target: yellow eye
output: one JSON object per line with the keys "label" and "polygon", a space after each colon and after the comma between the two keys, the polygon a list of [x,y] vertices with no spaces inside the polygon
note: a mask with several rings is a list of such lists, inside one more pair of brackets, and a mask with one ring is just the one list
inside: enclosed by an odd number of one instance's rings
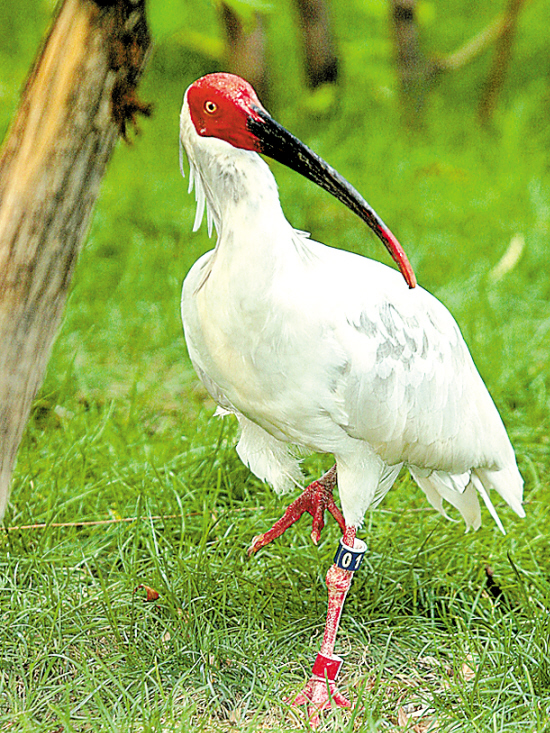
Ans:
{"label": "yellow eye", "polygon": [[211,114],[215,113],[218,107],[217,104],[209,100],[207,100],[204,105],[204,107],[205,111],[209,114]]}

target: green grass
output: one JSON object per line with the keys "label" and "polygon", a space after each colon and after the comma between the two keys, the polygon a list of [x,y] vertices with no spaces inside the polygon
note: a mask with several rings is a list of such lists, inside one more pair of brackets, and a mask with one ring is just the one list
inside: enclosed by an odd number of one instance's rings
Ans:
{"label": "green grass", "polygon": [[[245,556],[250,539],[280,515],[284,504],[241,465],[234,451],[235,425],[211,417],[213,406],[196,381],[185,350],[179,317],[180,284],[193,261],[210,245],[204,232],[192,236],[193,203],[178,170],[177,123],[183,90],[193,79],[218,66],[188,48],[183,26],[217,39],[214,10],[204,2],[200,12],[176,2],[151,7],[158,43],[141,91],[157,110],[131,148],[120,144],[107,175],[86,246],[80,258],[62,328],[21,448],[5,527],[45,524],[0,535],[0,731],[306,731],[301,711],[292,712],[282,700],[303,686],[320,641],[326,608],[324,577],[339,537],[334,524],[328,525],[318,549],[312,545],[306,520],[251,560]],[[341,685],[356,703],[354,712],[338,711],[326,716],[322,731],[398,731],[399,712],[426,711],[412,722],[422,731],[514,733],[550,730],[550,654],[549,381],[550,287],[548,243],[550,223],[550,139],[545,108],[549,90],[543,66],[547,45],[546,1],[531,2],[523,15],[515,59],[492,130],[479,129],[474,109],[490,60],[485,57],[459,75],[443,78],[431,94],[424,129],[412,136],[401,128],[384,2],[333,4],[344,67],[343,78],[332,113],[318,116],[303,88],[291,9],[273,11],[270,32],[276,116],[353,181],[405,245],[421,283],[442,299],[455,315],[508,427],[526,483],[526,520],[520,521],[504,507],[500,513],[509,533],[503,538],[485,514],[483,528],[473,535],[434,514],[410,479],[402,477],[379,509],[368,515],[362,534],[370,549],[348,598],[336,649],[347,658]],[[387,260],[379,245],[339,204],[290,171],[275,166],[288,219],[321,240]],[[5,129],[52,4],[25,0],[19,18],[9,9],[0,10],[1,51],[0,124]],[[458,2],[424,3],[423,40],[432,51],[453,49],[492,18],[493,3],[480,2],[475,20]],[[490,275],[517,233],[525,237],[525,249],[517,265],[497,282]],[[330,457],[310,457],[304,466],[311,479],[330,465]],[[495,602],[486,589],[485,565],[491,565],[502,594]],[[159,600],[147,604],[142,584],[158,590]],[[77,521],[132,520],[81,526]]]}

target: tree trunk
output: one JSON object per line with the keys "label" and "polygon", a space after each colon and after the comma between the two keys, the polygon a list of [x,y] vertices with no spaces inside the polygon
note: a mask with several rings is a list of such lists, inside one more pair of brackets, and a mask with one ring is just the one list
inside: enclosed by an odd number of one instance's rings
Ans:
{"label": "tree trunk", "polygon": [[119,134],[126,136],[126,123],[135,121],[136,112],[149,113],[149,108],[135,97],[135,87],[144,67],[149,41],[143,0],[65,0],[31,71],[22,95],[20,107],[4,144],[0,161],[0,517],[5,511],[16,454],[34,397],[42,382],[49,355],[60,321],[77,256],[86,231],[104,171]]}
{"label": "tree trunk", "polygon": [[221,7],[221,16],[227,43],[227,65],[232,72],[246,79],[254,88],[263,104],[269,107],[269,81],[266,57],[266,43],[263,16],[255,11],[250,19],[242,19],[230,5],[222,2]]}
{"label": "tree trunk", "polygon": [[526,0],[508,0],[507,7],[505,13],[503,30],[497,41],[493,63],[479,107],[479,116],[482,123],[487,124],[492,117],[512,56],[512,49],[517,27],[519,15]]}
{"label": "tree trunk", "polygon": [[325,0],[295,0],[300,20],[300,26],[303,38],[307,84],[313,89],[325,83],[335,83],[338,75],[338,64],[330,21],[330,14]]}
{"label": "tree trunk", "polygon": [[392,17],[396,47],[396,54],[397,68],[399,77],[403,111],[405,122],[412,127],[419,121],[428,82],[429,65],[420,48],[418,29],[415,16],[416,6],[416,0],[391,0],[392,12]]}

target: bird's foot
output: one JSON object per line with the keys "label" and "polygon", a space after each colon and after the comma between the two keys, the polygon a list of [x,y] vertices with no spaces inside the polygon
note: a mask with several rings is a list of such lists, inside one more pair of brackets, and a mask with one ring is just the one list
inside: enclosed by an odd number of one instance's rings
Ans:
{"label": "bird's foot", "polygon": [[293,706],[306,705],[307,707],[308,720],[313,728],[317,728],[320,723],[320,713],[324,710],[328,709],[332,706],[350,708],[352,703],[343,695],[338,691],[335,680],[324,679],[314,675],[309,680],[304,688],[297,696],[292,703]]}
{"label": "bird's foot", "polygon": [[308,720],[313,728],[317,728],[320,723],[319,713],[333,705],[337,707],[351,707],[350,701],[339,692],[336,686],[336,680],[343,662],[342,658],[333,653],[336,635],[346,595],[351,585],[353,570],[343,569],[342,565],[358,567],[367,545],[355,539],[355,528],[348,528],[344,534],[344,541],[350,541],[350,548],[342,543],[335,557],[335,562],[327,571],[326,582],[329,595],[327,617],[321,650],[317,656],[312,669],[312,674],[304,689],[294,700],[293,705],[307,705]]}
{"label": "bird's foot", "polygon": [[346,528],[344,518],[333,497],[333,490],[336,484],[336,465],[323,476],[309,485],[295,501],[290,504],[282,517],[266,532],[256,536],[248,550],[249,557],[273,540],[280,536],[307,511],[313,518],[311,536],[313,541],[316,545],[320,538],[321,532],[324,527],[324,514],[327,509],[336,520],[343,533]]}

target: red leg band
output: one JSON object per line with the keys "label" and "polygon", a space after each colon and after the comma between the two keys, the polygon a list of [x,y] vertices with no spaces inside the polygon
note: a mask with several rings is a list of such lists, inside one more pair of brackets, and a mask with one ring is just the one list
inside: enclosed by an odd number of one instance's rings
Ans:
{"label": "red leg band", "polygon": [[343,662],[343,659],[337,656],[327,657],[320,653],[319,653],[316,658],[312,671],[312,674],[324,680],[326,677],[330,681],[335,681],[337,677]]}

